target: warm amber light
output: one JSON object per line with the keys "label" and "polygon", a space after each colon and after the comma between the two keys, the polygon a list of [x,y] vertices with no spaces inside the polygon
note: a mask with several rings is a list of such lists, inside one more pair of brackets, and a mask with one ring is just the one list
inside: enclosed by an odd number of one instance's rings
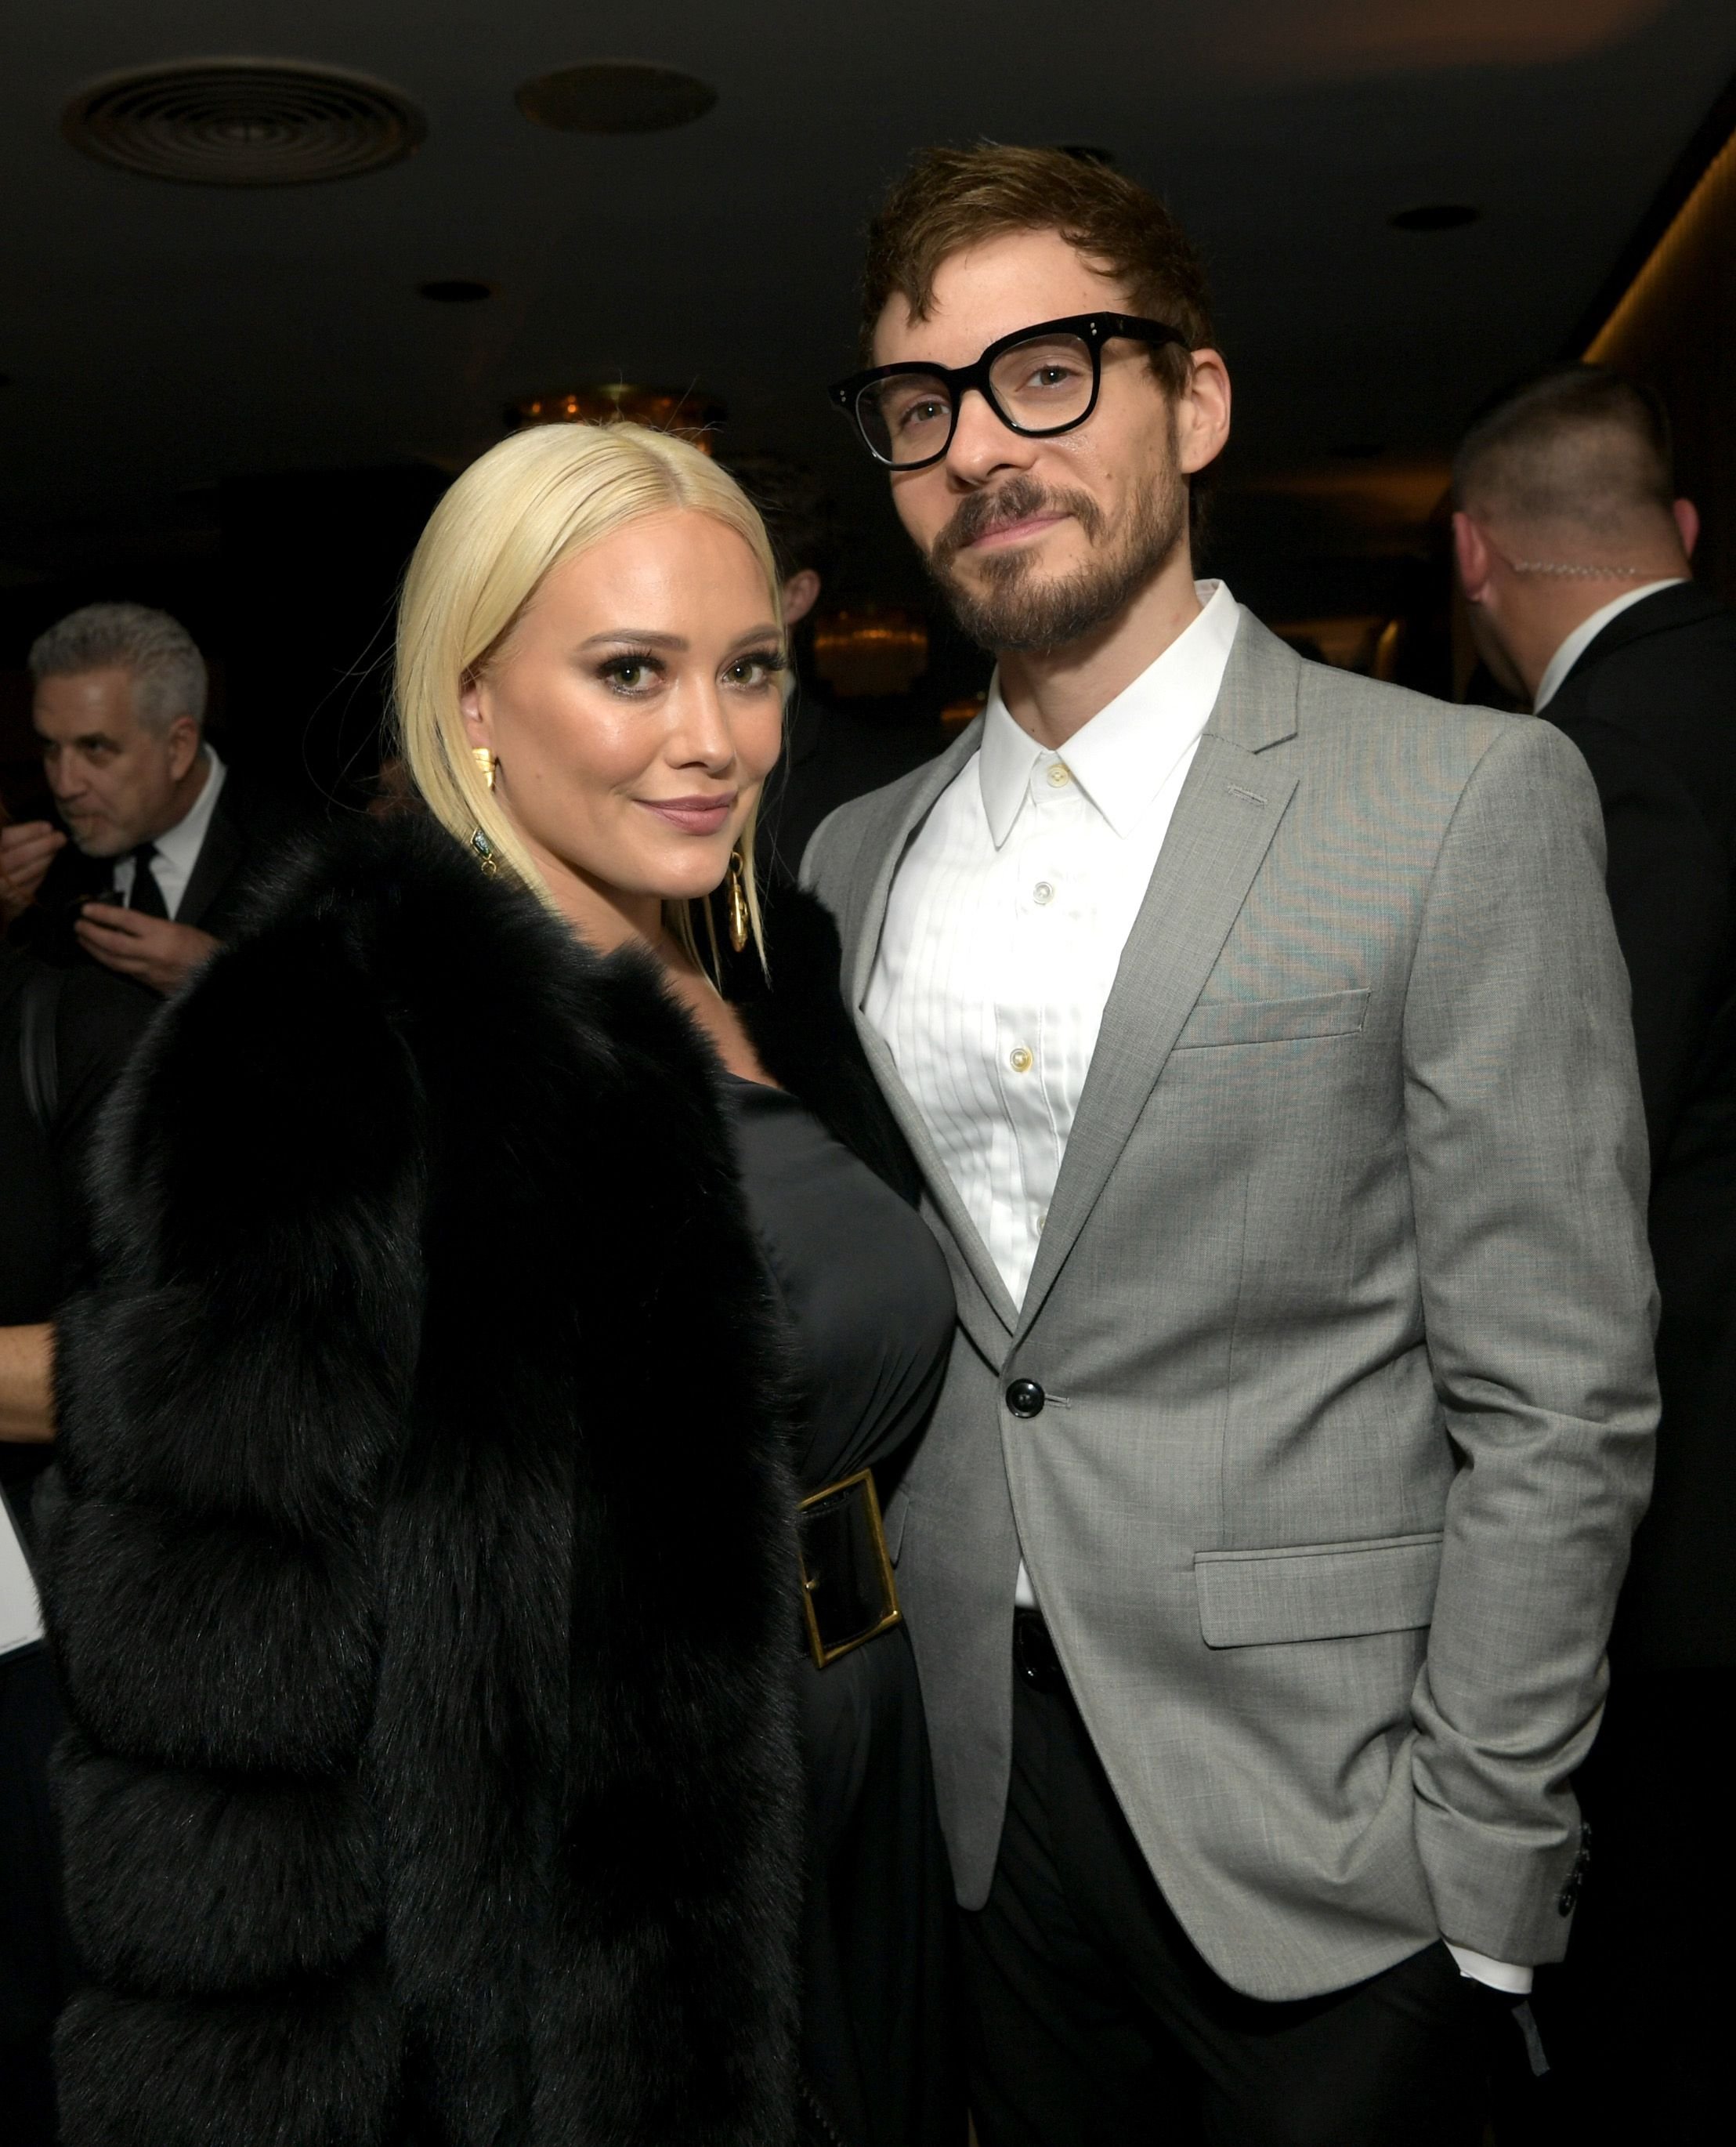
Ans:
{"label": "warm amber light", "polygon": [[1625,332],[1683,254],[1694,244],[1702,227],[1720,208],[1727,190],[1736,187],[1736,135],[1733,135],[1710,163],[1601,328],[1588,346],[1584,356],[1590,363],[1613,363]]}
{"label": "warm amber light", "polygon": [[928,643],[926,625],[913,613],[892,607],[865,606],[833,613],[816,623],[813,636],[814,663],[822,678],[842,698],[875,697],[906,693],[928,666]]}
{"label": "warm amber light", "polygon": [[569,422],[599,423],[621,419],[682,436],[708,455],[713,453],[710,431],[724,418],[724,408],[718,400],[693,389],[663,388],[616,381],[540,393],[519,398],[507,409],[507,423],[516,428],[539,423]]}

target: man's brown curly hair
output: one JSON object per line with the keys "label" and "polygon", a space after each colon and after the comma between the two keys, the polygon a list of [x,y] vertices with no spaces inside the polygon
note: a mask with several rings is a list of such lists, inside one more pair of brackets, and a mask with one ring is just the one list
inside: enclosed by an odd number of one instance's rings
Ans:
{"label": "man's brown curly hair", "polygon": [[1173,393],[1187,383],[1188,351],[1213,343],[1210,306],[1203,263],[1177,223],[1154,195],[1105,165],[1063,151],[988,143],[965,149],[942,148],[923,151],[890,191],[869,227],[862,294],[861,339],[865,363],[872,363],[873,331],[890,298],[900,295],[915,319],[928,318],[937,273],[946,260],[963,248],[1013,232],[1053,230],[1125,289],[1129,310],[1176,328],[1187,347],[1165,346],[1150,353],[1158,377]]}

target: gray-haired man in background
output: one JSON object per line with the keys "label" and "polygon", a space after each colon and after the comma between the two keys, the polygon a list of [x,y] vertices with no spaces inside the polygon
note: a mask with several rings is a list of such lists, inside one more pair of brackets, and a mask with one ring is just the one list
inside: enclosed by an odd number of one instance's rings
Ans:
{"label": "gray-haired man in background", "polygon": [[166,612],[118,602],[85,606],[48,628],[30,649],[33,724],[63,831],[43,820],[0,827],[0,910],[49,958],[68,959],[77,949],[163,993],[172,991],[208,955],[233,923],[253,872],[293,828],[288,814],[226,766],[204,736],[207,666],[190,634]]}

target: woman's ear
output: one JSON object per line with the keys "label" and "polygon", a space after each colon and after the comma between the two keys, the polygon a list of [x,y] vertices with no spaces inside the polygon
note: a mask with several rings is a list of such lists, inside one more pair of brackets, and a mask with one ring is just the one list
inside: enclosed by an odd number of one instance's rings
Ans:
{"label": "woman's ear", "polygon": [[460,683],[459,703],[471,748],[493,748],[492,722],[486,704],[486,693],[483,681],[474,673],[467,673]]}
{"label": "woman's ear", "polygon": [[822,586],[821,576],[812,568],[803,568],[786,578],[782,585],[781,599],[783,622],[786,628],[793,628],[810,613],[818,599]]}

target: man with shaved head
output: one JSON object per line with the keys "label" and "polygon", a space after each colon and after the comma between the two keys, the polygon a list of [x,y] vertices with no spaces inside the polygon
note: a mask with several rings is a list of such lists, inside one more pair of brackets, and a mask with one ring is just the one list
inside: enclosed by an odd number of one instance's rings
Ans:
{"label": "man with shaved head", "polygon": [[1698,515],[1675,491],[1668,415],[1653,394],[1603,368],[1554,367],[1508,394],[1471,428],[1456,458],[1454,545],[1475,640],[1492,672],[1579,748],[1598,785],[1607,828],[1608,894],[1629,977],[1653,1173],[1649,1225],[1663,1306],[1657,1361],[1663,1399],[1653,1505],[1638,1534],[1611,1647],[1617,1670],[1608,1726],[1581,1788],[1598,1841],[1599,1885],[1568,1960],[1558,2019],[1539,2001],[1562,2084],[1610,2133],[1688,2140],[1714,2137],[1713,2070],[1732,1991],[1728,1954],[1707,1932],[1695,1834],[1680,1824],[1683,1788],[1702,1771],[1706,1725],[1729,1719],[1736,1694],[1736,617],[1689,578]]}

